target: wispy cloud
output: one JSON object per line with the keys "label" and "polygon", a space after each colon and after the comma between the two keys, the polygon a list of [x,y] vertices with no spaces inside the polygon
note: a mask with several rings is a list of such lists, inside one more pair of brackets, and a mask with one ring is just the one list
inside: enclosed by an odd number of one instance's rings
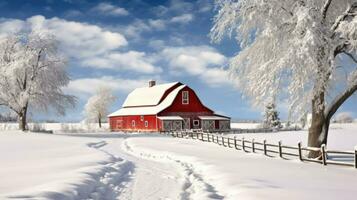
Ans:
{"label": "wispy cloud", "polygon": [[195,17],[191,14],[181,14],[183,15],[176,16],[171,19],[170,22],[175,23],[187,24],[187,23],[191,22],[194,18]]}
{"label": "wispy cloud", "polygon": [[112,4],[107,2],[105,3],[100,3],[94,7],[92,8],[92,12],[99,13],[103,15],[116,16],[125,16],[129,15],[129,13],[126,9],[121,7],[115,6]]}

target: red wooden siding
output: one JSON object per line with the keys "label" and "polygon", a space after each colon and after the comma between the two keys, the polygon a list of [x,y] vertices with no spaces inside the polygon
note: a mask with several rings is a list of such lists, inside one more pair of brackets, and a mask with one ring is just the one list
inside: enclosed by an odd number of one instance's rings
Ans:
{"label": "red wooden siding", "polygon": [[[186,86],[179,92],[174,101],[172,105],[161,112],[158,114],[163,116],[172,115],[177,115],[177,113],[181,114],[181,113],[185,114],[185,113],[189,114],[202,115],[213,115],[214,112],[203,105],[194,91],[190,88]],[[189,93],[189,104],[182,104],[182,92],[184,91],[188,91]]]}
{"label": "red wooden siding", "polygon": [[[187,86],[186,86],[179,92],[174,101],[172,105],[164,110],[157,115],[162,116],[180,116],[183,118],[190,118],[190,128],[201,128],[201,120],[197,117],[200,116],[209,116],[214,115],[214,112],[206,107],[202,103],[196,94],[192,89]],[[182,101],[182,95],[183,91],[188,91],[189,93],[189,103],[187,104],[183,104]],[[193,124],[193,120],[198,120],[200,121],[200,122],[198,127],[194,127]]]}
{"label": "red wooden siding", "polygon": [[[139,116],[120,116],[110,117],[110,126],[111,130],[116,131],[114,130],[134,131],[138,130],[147,131],[156,131],[158,130],[157,125],[156,115],[138,115]],[[147,121],[148,125],[149,126],[145,127],[145,121]],[[133,121],[135,121],[135,126],[131,126]],[[143,116],[143,120],[142,117],[142,116]]]}

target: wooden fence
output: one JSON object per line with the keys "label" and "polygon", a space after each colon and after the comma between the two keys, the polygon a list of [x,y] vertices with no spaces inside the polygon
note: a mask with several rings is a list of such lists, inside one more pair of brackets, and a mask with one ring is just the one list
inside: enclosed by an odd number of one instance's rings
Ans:
{"label": "wooden fence", "polygon": [[[353,151],[346,151],[330,150],[326,149],[325,145],[322,145],[321,148],[309,147],[303,147],[299,141],[297,146],[291,146],[285,145],[280,141],[276,144],[268,143],[265,139],[263,142],[255,141],[255,139],[248,140],[243,137],[242,138],[223,136],[222,134],[212,133],[208,133],[200,131],[179,131],[177,132],[161,132],[164,134],[170,135],[174,137],[181,138],[188,138],[200,140],[204,142],[209,142],[217,144],[224,147],[231,148],[235,148],[236,150],[240,150],[247,153],[262,153],[267,156],[272,157],[278,156],[285,159],[294,158],[298,158],[300,161],[313,162],[319,163],[325,165],[337,165],[348,166],[353,167],[357,169],[357,145]],[[316,159],[307,158],[305,154],[311,151],[320,152],[321,154],[320,158]],[[335,160],[339,158],[346,160],[344,161]]]}

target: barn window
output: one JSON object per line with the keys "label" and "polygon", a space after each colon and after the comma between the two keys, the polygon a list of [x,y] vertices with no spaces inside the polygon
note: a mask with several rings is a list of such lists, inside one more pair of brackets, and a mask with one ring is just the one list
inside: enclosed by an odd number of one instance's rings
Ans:
{"label": "barn window", "polygon": [[135,120],[132,120],[132,127],[135,127]]}
{"label": "barn window", "polygon": [[140,118],[142,122],[143,120],[144,122],[144,116],[142,114]]}
{"label": "barn window", "polygon": [[199,126],[199,120],[193,120],[193,125],[195,126]]}
{"label": "barn window", "polygon": [[189,104],[189,92],[187,91],[183,91],[182,94],[182,104]]}
{"label": "barn window", "polygon": [[117,128],[122,128],[122,120],[118,120],[117,123]]}
{"label": "barn window", "polygon": [[148,121],[145,121],[145,127],[148,127]]}

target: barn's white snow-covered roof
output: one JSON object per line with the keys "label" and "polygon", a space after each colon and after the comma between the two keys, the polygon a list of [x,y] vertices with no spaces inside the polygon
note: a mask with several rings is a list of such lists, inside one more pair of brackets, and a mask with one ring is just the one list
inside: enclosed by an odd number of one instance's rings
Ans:
{"label": "barn's white snow-covered roof", "polygon": [[128,96],[123,104],[123,108],[127,107],[140,106],[154,106],[159,104],[159,102],[163,96],[166,91],[178,83],[179,82],[174,82],[172,83],[171,83],[156,85],[152,87],[146,87],[138,88],[131,92]]}
{"label": "barn's white snow-covered roof", "polygon": [[[155,106],[135,107],[124,107],[113,113],[109,115],[108,116],[108,117],[115,116],[122,116],[141,115],[155,115],[162,111],[171,105],[178,94],[186,85],[181,85],[175,89],[171,92],[168,95],[160,104]],[[171,87],[178,83],[177,82],[175,83],[171,83]],[[164,90],[166,91],[170,87],[166,86],[162,88],[168,88]],[[149,99],[147,102],[143,101],[143,102],[147,103],[151,101]],[[160,99],[156,101],[158,102],[161,98],[160,96]],[[163,85],[167,85],[169,84],[165,84]],[[160,86],[162,85],[157,85]],[[137,95],[140,96],[142,95]]]}

